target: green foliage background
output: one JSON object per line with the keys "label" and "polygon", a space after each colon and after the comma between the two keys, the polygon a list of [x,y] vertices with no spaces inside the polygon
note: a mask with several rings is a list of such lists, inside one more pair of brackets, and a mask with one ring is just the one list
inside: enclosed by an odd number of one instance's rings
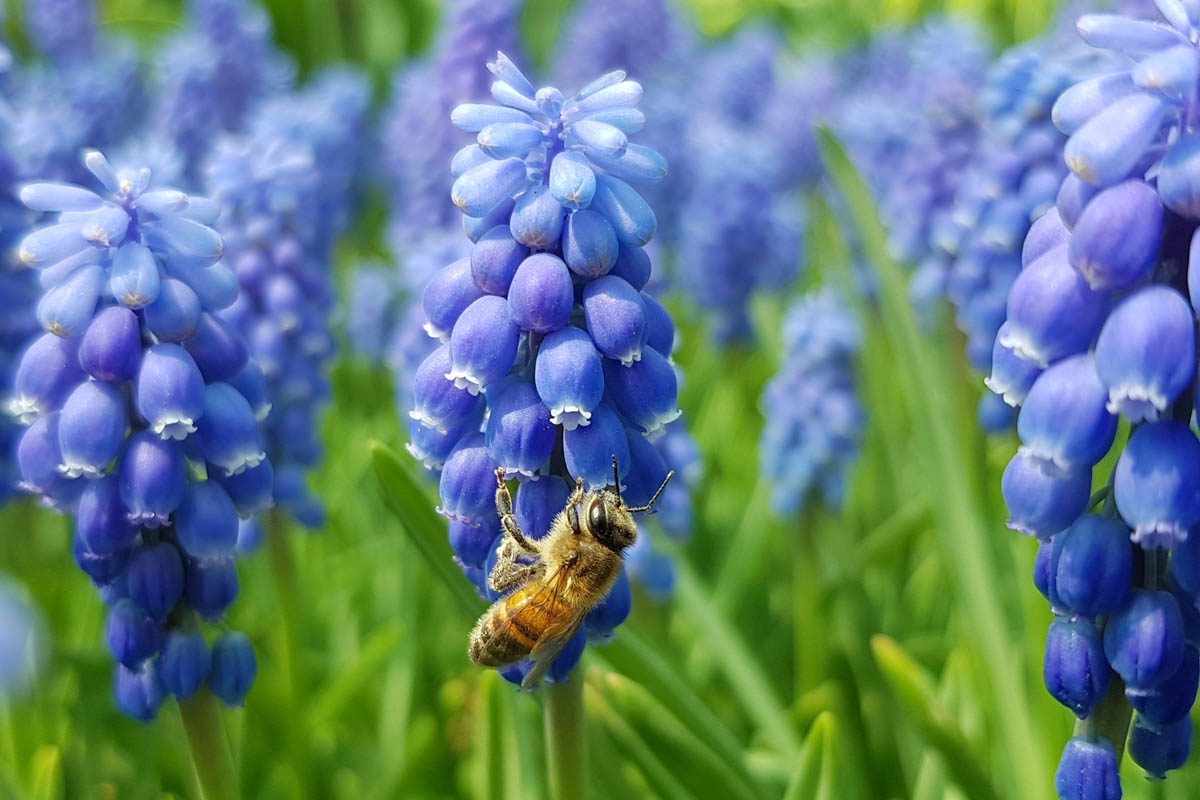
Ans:
{"label": "green foliage background", "polygon": [[[1030,581],[1034,545],[1004,529],[998,477],[1016,443],[983,439],[973,423],[980,382],[966,367],[961,340],[946,321],[930,332],[916,327],[899,268],[887,258],[870,200],[834,140],[823,140],[827,164],[850,207],[883,289],[879,304],[861,307],[868,333],[860,377],[871,424],[845,512],[781,520],[770,513],[754,446],[762,426],[757,397],[779,359],[778,328],[787,296],[764,298],[755,309],[762,347],[737,353],[712,348],[693,309],[672,301],[685,344],[677,357],[688,377],[680,402],[705,456],[708,480],[698,497],[695,536],[675,552],[679,573],[677,596],[665,605],[638,595],[633,616],[609,646],[590,648],[582,666],[593,797],[728,798],[1046,798],[1073,719],[1041,687],[1040,660],[1050,612]],[[348,798],[545,798],[541,703],[466,661],[465,636],[480,604],[450,565],[448,545],[428,487],[413,478],[384,374],[345,358],[335,366],[335,401],[323,424],[329,459],[314,479],[331,511],[326,531],[285,531],[284,544],[245,560],[232,624],[250,634],[259,652],[260,678],[245,710],[225,715],[245,796]],[[0,797],[60,798],[194,796],[183,728],[173,705],[150,727],[130,721],[113,710],[101,602],[71,558],[67,523],[25,502],[0,511],[0,570],[22,577],[45,612],[53,635],[51,667],[30,701],[0,709]],[[392,68],[430,43],[439,18],[436,0],[269,0],[280,40],[306,68],[345,57],[367,65],[383,93]],[[749,15],[772,18],[800,45],[862,41],[875,26],[946,7],[986,19],[1001,44],[1037,33],[1054,5],[1028,0],[691,0],[707,34],[720,36]],[[815,197],[806,282],[848,284],[848,244],[824,200]],[[162,0],[107,0],[104,21],[150,42],[179,23],[179,4]],[[558,0],[528,0],[525,28],[534,53],[545,59],[568,6]],[[1189,798],[1200,792],[1200,768],[1193,764],[1162,787],[1126,770],[1127,797]],[[342,250],[341,277],[359,254],[381,253],[377,206]]]}

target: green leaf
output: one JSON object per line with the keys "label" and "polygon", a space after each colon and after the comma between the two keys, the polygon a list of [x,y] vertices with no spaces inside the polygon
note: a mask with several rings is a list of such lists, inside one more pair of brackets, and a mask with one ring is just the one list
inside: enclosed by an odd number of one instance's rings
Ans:
{"label": "green leaf", "polygon": [[33,800],[55,800],[63,796],[62,753],[56,746],[43,746],[37,750],[32,759],[32,777],[29,798]]}
{"label": "green leaf", "polygon": [[958,588],[988,680],[994,710],[1005,746],[1008,763],[999,768],[1013,776],[1015,795],[1031,799],[1049,796],[1048,769],[1040,734],[1030,715],[1019,643],[1001,602],[1003,591],[1018,586],[1012,574],[999,574],[1000,566],[989,559],[994,547],[988,527],[979,492],[980,480],[976,462],[964,452],[963,443],[972,440],[954,411],[955,381],[949,376],[943,343],[922,335],[909,302],[906,278],[887,250],[885,233],[869,192],[840,143],[828,129],[819,129],[819,144],[827,170],[845,200],[881,286],[881,311],[884,327],[901,367],[897,369],[915,438],[922,446],[912,454],[927,483],[928,496],[938,500],[931,504],[944,550],[956,569]]}
{"label": "green leaf", "polygon": [[983,765],[949,710],[939,698],[933,678],[891,638],[878,635],[872,638],[871,645],[877,664],[897,699],[928,743],[942,755],[948,774],[964,791],[968,796],[977,800],[998,800],[998,795]]}
{"label": "green leaf", "polygon": [[836,724],[832,712],[824,712],[817,718],[804,742],[794,773],[784,796],[784,800],[834,800],[841,797],[837,790],[835,741],[836,737]]}
{"label": "green leaf", "polygon": [[678,718],[646,688],[617,673],[608,673],[594,682],[603,681],[603,688],[617,710],[637,729],[646,733],[659,747],[671,751],[670,763],[674,764],[676,773],[701,783],[702,790],[724,797],[754,800],[763,795],[750,781],[748,774],[739,770],[740,762],[728,762],[698,737],[694,730]]}
{"label": "green leaf", "polygon": [[429,566],[433,574],[439,578],[455,600],[455,608],[465,617],[472,620],[480,614],[484,605],[454,563],[445,520],[436,513],[434,501],[406,457],[402,457],[389,447],[377,441],[372,441],[368,444],[377,476],[381,484],[385,503]]}
{"label": "green leaf", "polygon": [[341,715],[349,704],[364,691],[366,686],[378,676],[399,645],[404,636],[404,630],[396,623],[377,629],[366,641],[356,654],[356,658],[349,667],[338,671],[332,681],[317,695],[312,704],[310,724],[317,727],[329,725]]}

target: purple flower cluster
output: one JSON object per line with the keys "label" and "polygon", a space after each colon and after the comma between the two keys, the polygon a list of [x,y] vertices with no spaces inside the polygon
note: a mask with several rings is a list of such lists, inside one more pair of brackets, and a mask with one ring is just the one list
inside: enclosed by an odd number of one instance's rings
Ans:
{"label": "purple flower cluster", "polygon": [[21,188],[20,198],[33,211],[56,213],[56,220],[34,229],[20,244],[19,259],[37,272],[44,292],[37,304],[37,319],[45,332],[26,348],[16,373],[12,411],[28,425],[17,448],[23,488],[75,517],[75,557],[110,606],[106,640],[118,664],[115,687],[118,705],[131,717],[152,719],[169,694],[185,700],[206,684],[229,704],[241,704],[253,679],[254,657],[244,637],[224,635],[210,649],[199,623],[221,620],[239,592],[234,552],[240,521],[270,506],[272,474],[244,377],[254,371],[244,341],[217,313],[238,299],[236,275],[221,263],[224,244],[212,226],[219,212],[211,201],[152,183],[150,170],[114,169],[101,153],[89,150],[84,162],[103,193],[70,183],[32,183]]}
{"label": "purple flower cluster", "polygon": [[[476,139],[453,156],[451,196],[473,245],[469,255],[446,266],[427,284],[423,297],[427,333],[444,342],[425,359],[414,376],[409,449],[426,467],[439,471],[440,512],[451,520],[451,540],[462,568],[483,592],[501,533],[492,498],[497,467],[521,481],[514,508],[525,532],[539,539],[564,505],[575,477],[594,490],[610,483],[615,455],[628,503],[645,503],[668,471],[650,437],[661,435],[677,416],[677,377],[670,359],[675,327],[664,307],[641,290],[650,278],[651,260],[643,248],[655,233],[656,217],[633,185],[651,184],[666,175],[666,163],[657,152],[629,140],[642,127],[641,86],[617,70],[599,77],[570,98],[553,87],[536,88],[502,52],[488,67],[496,78],[490,93],[498,104],[465,104],[453,109],[452,122]],[[628,613],[632,599],[625,575],[551,669],[550,680],[563,679],[578,660],[586,637],[605,639]],[[528,667],[520,664],[505,675],[519,683]]]}
{"label": "purple flower cluster", "polygon": [[765,387],[760,404],[765,423],[760,446],[762,473],[773,481],[772,504],[778,514],[801,513],[816,496],[827,506],[838,509],[844,501],[846,478],[857,459],[864,420],[853,372],[853,361],[861,346],[861,332],[857,319],[835,291],[827,289],[804,296],[789,308],[784,324],[784,356],[778,372]]}
{"label": "purple flower cluster", "polygon": [[[1076,26],[1085,43],[1117,53],[1123,67],[1098,69],[1062,93],[1052,108],[1054,124],[1068,137],[1063,154],[1070,172],[1060,184],[1054,206],[1033,225],[1023,243],[1022,266],[1009,294],[1006,319],[996,338],[989,385],[1020,410],[1017,426],[1022,446],[1005,471],[1003,486],[1012,528],[1040,539],[1037,582],[1057,614],[1048,637],[1045,671],[1047,689],[1084,721],[1061,760],[1056,782],[1061,798],[1120,796],[1116,747],[1091,723],[1112,681],[1119,678],[1135,714],[1127,748],[1132,759],[1155,778],[1184,765],[1189,754],[1200,658],[1200,541],[1193,534],[1200,519],[1200,441],[1190,426],[1195,399],[1197,270],[1200,171],[1196,170],[1199,55],[1200,6],[1180,0],[1159,0],[1160,22],[1118,15],[1084,15]],[[1120,417],[1133,426],[1104,489],[1092,497],[1093,469],[1114,445]]]}

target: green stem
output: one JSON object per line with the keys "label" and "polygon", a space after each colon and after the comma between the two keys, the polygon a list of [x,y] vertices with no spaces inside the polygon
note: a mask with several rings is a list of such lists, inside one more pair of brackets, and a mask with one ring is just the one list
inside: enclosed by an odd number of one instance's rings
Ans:
{"label": "green stem", "polygon": [[209,690],[205,689],[179,705],[198,788],[198,796],[203,800],[229,800],[240,796],[238,779],[229,745],[216,700]]}
{"label": "green stem", "polygon": [[269,513],[266,518],[266,545],[280,605],[281,621],[280,631],[283,638],[281,669],[284,685],[288,687],[289,697],[295,697],[296,664],[298,620],[298,580],[296,563],[287,538],[287,522],[282,512],[277,510]]}
{"label": "green stem", "polygon": [[1118,765],[1121,760],[1132,717],[1132,708],[1125,696],[1125,684],[1117,674],[1112,673],[1107,693],[1090,717],[1076,722],[1075,735],[1085,737],[1091,740],[1102,738],[1110,742],[1115,749]]}
{"label": "green stem", "polygon": [[573,673],[565,683],[547,684],[544,688],[546,695],[544,711],[547,767],[550,800],[563,800],[570,798],[585,799],[587,786],[587,773],[583,699],[583,682],[578,674]]}

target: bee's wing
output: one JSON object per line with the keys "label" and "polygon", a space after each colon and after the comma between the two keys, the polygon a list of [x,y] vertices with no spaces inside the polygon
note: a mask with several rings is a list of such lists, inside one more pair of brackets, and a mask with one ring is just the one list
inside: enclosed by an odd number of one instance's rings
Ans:
{"label": "bee's wing", "polygon": [[521,689],[529,689],[537,685],[554,662],[557,657],[578,631],[586,616],[583,612],[576,614],[563,625],[559,625],[547,630],[535,645],[531,652],[533,667],[522,681]]}

